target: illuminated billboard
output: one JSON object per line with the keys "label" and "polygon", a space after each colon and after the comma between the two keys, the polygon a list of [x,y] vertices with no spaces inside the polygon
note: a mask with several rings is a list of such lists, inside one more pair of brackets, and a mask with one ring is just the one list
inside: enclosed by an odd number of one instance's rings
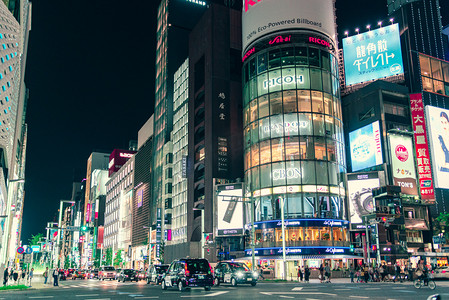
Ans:
{"label": "illuminated billboard", "polygon": [[367,215],[372,213],[374,206],[373,207],[372,189],[380,187],[380,182],[378,172],[371,172],[367,173],[347,174],[347,186],[348,188],[349,202],[350,222],[353,224],[362,223],[362,216]]}
{"label": "illuminated billboard", "polygon": [[381,134],[380,130],[379,121],[377,121],[358,129],[353,131],[349,133],[350,152],[352,167],[353,172],[364,169],[379,165],[383,163],[382,150]]}
{"label": "illuminated billboard", "polygon": [[222,185],[217,186],[216,209],[217,231],[217,236],[242,235],[244,222],[243,217],[243,203],[242,198],[243,192],[241,182],[236,184]]}
{"label": "illuminated billboard", "polygon": [[296,29],[307,29],[317,31],[327,35],[330,39],[335,40],[335,21],[333,0],[285,0],[281,1],[277,0],[244,0],[242,15],[242,34],[243,50],[244,54],[248,49],[246,49],[252,42],[271,33],[283,30]]}
{"label": "illuminated billboard", "polygon": [[414,195],[418,195],[414,155],[414,151],[412,137],[398,134],[389,134],[388,139],[389,137],[390,153],[392,166],[393,184],[401,187],[401,191],[403,194]]}
{"label": "illuminated billboard", "polygon": [[428,132],[431,154],[431,158],[435,184],[436,188],[449,189],[449,110],[431,106],[425,106],[427,123],[429,134]]}
{"label": "illuminated billboard", "polygon": [[343,48],[344,64],[346,85],[351,85],[404,73],[402,58],[399,30],[398,23],[360,34],[343,39]]}

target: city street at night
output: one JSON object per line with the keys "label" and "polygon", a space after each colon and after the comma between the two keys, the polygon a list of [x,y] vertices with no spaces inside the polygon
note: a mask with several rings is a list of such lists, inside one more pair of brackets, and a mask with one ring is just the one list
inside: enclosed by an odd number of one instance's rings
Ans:
{"label": "city street at night", "polygon": [[328,284],[320,283],[316,280],[309,283],[260,283],[253,287],[249,285],[240,285],[236,287],[220,285],[207,292],[200,288],[189,291],[180,292],[175,289],[163,291],[159,285],[148,285],[143,281],[136,283],[119,283],[115,281],[99,281],[95,280],[69,281],[61,282],[59,287],[54,287],[50,285],[25,291],[0,292],[0,300],[15,299],[76,299],[81,300],[88,299],[92,300],[121,299],[180,299],[191,298],[195,299],[213,297],[223,299],[333,299],[424,299],[433,294],[440,294],[443,300],[449,298],[449,281],[437,281],[437,288],[433,291],[426,287],[415,289],[411,283],[349,283],[349,279],[336,279],[335,283]]}

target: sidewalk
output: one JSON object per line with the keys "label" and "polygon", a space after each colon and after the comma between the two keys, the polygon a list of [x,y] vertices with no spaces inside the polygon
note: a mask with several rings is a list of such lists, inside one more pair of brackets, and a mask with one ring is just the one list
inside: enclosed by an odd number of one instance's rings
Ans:
{"label": "sidewalk", "polygon": [[[53,282],[52,278],[48,277],[47,284],[44,285],[44,277],[41,275],[37,275],[35,276],[34,276],[31,283],[31,287],[26,290],[33,289],[42,289],[49,288],[53,287]],[[7,286],[22,285],[24,285],[29,286],[29,282],[28,280],[19,278],[21,279],[17,281],[12,280],[8,280],[8,282]],[[2,281],[0,284],[4,283]],[[11,291],[15,291],[13,290],[8,290]]]}

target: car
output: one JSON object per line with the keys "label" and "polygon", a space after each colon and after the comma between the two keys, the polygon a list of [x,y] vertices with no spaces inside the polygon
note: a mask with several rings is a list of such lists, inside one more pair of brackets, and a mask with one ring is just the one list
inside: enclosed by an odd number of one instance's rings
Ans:
{"label": "car", "polygon": [[118,275],[119,275],[122,269],[121,268],[117,268],[116,270],[116,274],[115,279],[116,281],[118,279]]}
{"label": "car", "polygon": [[138,280],[142,280],[145,279],[145,272],[142,270],[136,270],[136,273]]}
{"label": "car", "polygon": [[169,267],[171,265],[165,264],[161,265],[152,265],[145,273],[145,277],[147,284],[151,283],[152,282],[156,283],[157,285],[160,283],[163,276]]}
{"label": "car", "polygon": [[117,280],[118,282],[135,281],[137,282],[139,279],[138,280],[138,275],[136,271],[132,269],[122,269],[120,273],[117,276]]}
{"label": "car", "polygon": [[94,269],[90,271],[90,278],[93,279],[98,278],[99,269],[98,271],[98,269]]}
{"label": "car", "polygon": [[240,262],[221,262],[216,265],[214,272],[214,285],[217,286],[221,283],[229,283],[233,286],[237,286],[237,284],[251,284],[252,286],[256,286],[259,275],[259,273],[251,271],[249,267],[245,264]]}
{"label": "car", "polygon": [[442,266],[444,267],[439,267],[432,271],[432,274],[434,278],[438,278],[449,279],[449,266]]}
{"label": "car", "polygon": [[86,271],[84,270],[77,270],[72,274],[72,278],[73,280],[78,279],[85,279],[86,277]]}
{"label": "car", "polygon": [[106,280],[104,279],[115,280],[116,278],[116,269],[112,266],[104,266],[99,269],[98,279],[101,280]]}
{"label": "car", "polygon": [[203,287],[206,291],[210,291],[214,283],[213,270],[208,261],[204,259],[185,258],[176,260],[171,263],[167,271],[163,276],[161,280],[161,287],[164,291],[169,287],[176,288],[180,291],[194,287]]}

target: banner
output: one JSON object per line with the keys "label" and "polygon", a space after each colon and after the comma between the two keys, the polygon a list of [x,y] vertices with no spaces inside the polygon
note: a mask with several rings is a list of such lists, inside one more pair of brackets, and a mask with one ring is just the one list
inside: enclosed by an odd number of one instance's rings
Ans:
{"label": "banner", "polygon": [[352,170],[353,172],[379,165],[383,163],[382,150],[382,142],[379,120],[349,133],[350,152],[351,158]]}
{"label": "banner", "polygon": [[435,200],[434,192],[434,188],[431,170],[430,161],[429,150],[427,136],[426,123],[424,115],[424,107],[422,98],[422,94],[410,94],[411,114],[414,133],[415,145],[415,149],[417,161],[421,198],[425,200]]}
{"label": "banner", "polygon": [[359,173],[347,174],[347,185],[349,198],[349,202],[350,222],[353,224],[364,223],[363,216],[374,213],[374,209],[372,193],[372,189],[380,187],[380,181],[379,177],[378,172],[371,172],[367,173]]}
{"label": "banner", "polygon": [[401,187],[401,191],[403,194],[414,195],[418,195],[415,164],[413,149],[412,137],[398,134],[389,134],[388,136],[389,140],[393,179],[393,184]]}

